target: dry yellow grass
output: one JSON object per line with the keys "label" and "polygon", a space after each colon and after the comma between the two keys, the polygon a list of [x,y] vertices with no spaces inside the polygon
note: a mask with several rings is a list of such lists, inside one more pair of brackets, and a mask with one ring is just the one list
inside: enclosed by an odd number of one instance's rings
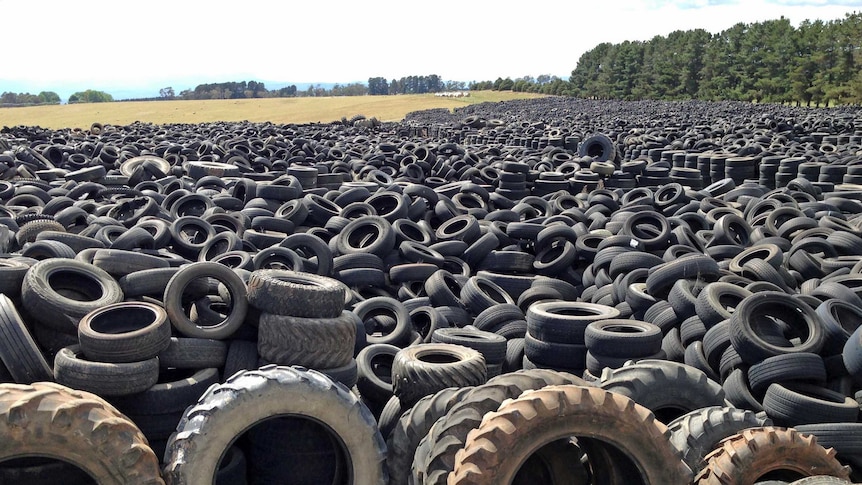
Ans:
{"label": "dry yellow grass", "polygon": [[57,129],[62,128],[89,128],[92,123],[123,125],[138,121],[160,124],[177,123],[197,123],[217,121],[243,121],[285,123],[307,123],[322,122],[326,123],[359,114],[385,121],[399,121],[409,112],[435,108],[451,109],[475,103],[541,97],[537,94],[490,91],[473,92],[470,97],[460,98],[437,97],[431,94],[418,95],[294,98],[182,101],[123,102],[10,108],[0,108],[0,126],[26,125]]}

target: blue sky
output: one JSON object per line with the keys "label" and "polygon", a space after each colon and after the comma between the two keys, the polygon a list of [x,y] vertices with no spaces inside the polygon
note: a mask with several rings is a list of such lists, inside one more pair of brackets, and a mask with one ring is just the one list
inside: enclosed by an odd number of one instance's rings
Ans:
{"label": "blue sky", "polygon": [[440,0],[433,2],[399,0],[262,1],[230,2],[189,0],[150,0],[143,2],[100,0],[0,0],[4,61],[0,70],[0,92],[54,90],[64,97],[76,89],[93,88],[115,93],[136,92],[157,96],[159,87],[172,86],[178,91],[205,82],[252,80],[299,83],[366,82],[369,77],[382,76],[389,79],[416,74],[439,74],[443,79],[467,81],[549,74],[567,78],[581,54],[601,42],[644,40],[678,30],[701,28],[716,33],[739,22],[754,22],[786,16],[795,25],[805,19],[839,20],[848,12],[862,11],[862,1],[828,0],[623,0],[585,1],[533,0],[520,2]]}

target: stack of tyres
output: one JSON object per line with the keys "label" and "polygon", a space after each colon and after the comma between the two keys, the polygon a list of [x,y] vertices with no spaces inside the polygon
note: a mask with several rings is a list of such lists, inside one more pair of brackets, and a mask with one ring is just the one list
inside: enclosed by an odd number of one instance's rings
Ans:
{"label": "stack of tyres", "polygon": [[527,310],[526,317],[528,330],[525,338],[524,357],[524,368],[547,368],[579,375],[586,371],[587,359],[587,348],[584,337],[587,325],[595,321],[617,318],[620,314],[619,310],[605,305],[581,302],[545,301],[534,304]]}
{"label": "stack of tyres", "polygon": [[[350,387],[357,382],[356,362],[353,357],[356,334],[356,324],[352,315],[344,310],[344,286],[336,280],[322,276],[285,270],[266,269],[253,271],[248,282],[249,304],[261,311],[258,329],[258,352],[265,363],[315,369]],[[330,435],[320,424],[309,418],[292,417],[274,417],[252,428],[246,435],[249,476],[255,477],[253,483],[327,483],[337,479],[338,448]],[[291,436],[296,439],[285,440],[283,436]]]}

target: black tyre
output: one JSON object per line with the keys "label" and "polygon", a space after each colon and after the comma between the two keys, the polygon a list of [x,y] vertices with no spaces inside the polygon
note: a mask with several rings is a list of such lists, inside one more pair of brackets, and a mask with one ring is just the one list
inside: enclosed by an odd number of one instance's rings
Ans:
{"label": "black tyre", "polygon": [[612,319],[593,322],[586,327],[584,337],[585,345],[591,353],[611,357],[640,357],[652,355],[660,351],[662,346],[662,333],[660,328],[654,324],[633,320]]}
{"label": "black tyre", "polygon": [[[228,267],[218,263],[208,262],[197,262],[181,268],[169,281],[164,292],[164,307],[174,327],[185,336],[203,338],[224,339],[230,337],[243,323],[246,315],[248,302],[245,282]],[[226,319],[211,325],[203,325],[191,320],[190,316],[186,314],[183,303],[183,294],[194,280],[212,278],[219,281],[226,289],[230,297],[230,306]]]}
{"label": "black tyre", "polygon": [[[766,358],[787,353],[818,353],[823,345],[824,337],[822,328],[812,308],[793,296],[782,292],[767,291],[754,294],[744,299],[739,305],[730,319],[728,330],[732,344],[745,363],[754,364]],[[783,322],[786,327],[775,339],[775,330],[776,320]],[[789,341],[798,337],[801,342],[797,345]]]}
{"label": "black tyre", "polygon": [[119,302],[90,312],[81,319],[78,329],[78,336],[82,351],[87,359],[104,362],[113,362],[117,363],[143,361],[157,356],[170,345],[171,326],[164,309],[156,304],[142,302]]}
{"label": "black tyre", "polygon": [[309,318],[263,313],[259,317],[258,352],[267,362],[282,365],[299,365],[320,370],[339,367],[349,364],[352,359],[356,335],[356,326],[353,317],[346,311],[336,318]]}
{"label": "black tyre", "polygon": [[395,356],[392,367],[393,392],[400,400],[404,409],[411,407],[421,398],[446,388],[482,385],[487,380],[487,370],[484,357],[478,351],[457,345],[432,343],[411,346],[401,350]]}
{"label": "black tyre", "polygon": [[117,303],[123,300],[123,294],[117,282],[106,272],[90,264],[75,260],[65,259],[49,259],[37,263],[29,269],[22,282],[21,299],[27,313],[44,325],[65,333],[75,333],[80,319],[89,312],[110,304]]}
{"label": "black tyre", "polygon": [[159,366],[157,357],[145,361],[124,363],[104,363],[85,360],[78,344],[60,350],[55,357],[54,366],[54,375],[57,382],[72,388],[94,393],[101,396],[121,396],[142,392],[154,385],[158,381]]}
{"label": "black tyre", "polygon": [[620,311],[610,306],[581,302],[543,302],[532,305],[526,312],[529,333],[535,338],[541,341],[583,345],[584,332],[588,324],[600,320],[614,319],[620,316]]}
{"label": "black tyre", "polygon": [[19,384],[29,384],[39,381],[54,381],[53,373],[44,356],[25,325],[11,300],[5,295],[0,292],[0,360],[11,378]]}
{"label": "black tyre", "polygon": [[249,304],[264,312],[282,315],[311,318],[334,318],[339,316],[344,308],[345,286],[337,280],[313,274],[282,270],[258,270],[253,272],[249,278],[247,287]]}

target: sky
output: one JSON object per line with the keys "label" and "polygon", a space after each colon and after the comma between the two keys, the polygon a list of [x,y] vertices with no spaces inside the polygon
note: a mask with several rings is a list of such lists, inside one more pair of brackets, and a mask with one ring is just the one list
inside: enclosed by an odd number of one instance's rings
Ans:
{"label": "sky", "polygon": [[367,82],[369,77],[399,78],[411,75],[439,74],[443,79],[468,82],[550,74],[567,79],[582,54],[600,43],[645,40],[679,30],[702,28],[715,34],[740,22],[748,23],[785,17],[795,26],[805,19],[835,20],[862,9],[862,0],[529,0],[525,1],[447,0],[420,2],[407,0],[247,1],[155,0],[0,0],[1,45],[0,91],[57,91],[64,100],[72,92],[89,88],[107,91],[122,100],[124,93],[158,97],[158,88],[172,86],[177,93],[201,83],[250,80],[266,82],[268,89],[286,84]]}

